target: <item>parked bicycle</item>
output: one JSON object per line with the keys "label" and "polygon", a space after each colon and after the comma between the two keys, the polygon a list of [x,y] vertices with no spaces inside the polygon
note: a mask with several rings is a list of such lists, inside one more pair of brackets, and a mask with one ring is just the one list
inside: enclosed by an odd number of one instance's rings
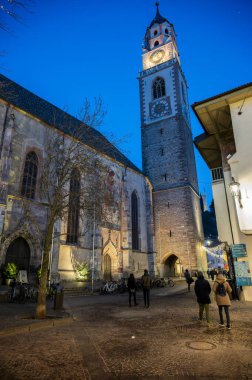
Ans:
{"label": "parked bicycle", "polygon": [[120,293],[125,293],[127,290],[127,285],[125,279],[121,279],[117,281],[117,292]]}
{"label": "parked bicycle", "polygon": [[152,287],[166,287],[166,283],[164,279],[165,278],[155,278],[153,279],[152,280]]}
{"label": "parked bicycle", "polygon": [[118,286],[116,282],[110,281],[111,282],[106,281],[104,285],[100,288],[100,294],[115,294],[117,292],[118,288]]}
{"label": "parked bicycle", "polygon": [[138,290],[142,290],[143,286],[142,283],[142,279],[141,278],[137,278],[136,281],[136,289]]}
{"label": "parked bicycle", "polygon": [[175,282],[170,278],[168,278],[167,283],[167,284],[169,287],[173,287],[175,284]]}
{"label": "parked bicycle", "polygon": [[57,291],[57,284],[53,283],[51,283],[50,286],[48,284],[47,289],[47,299],[50,299],[48,300],[53,301],[56,293]]}
{"label": "parked bicycle", "polygon": [[15,281],[12,285],[10,296],[10,302],[16,302],[23,303],[27,301],[34,302],[38,301],[37,300],[38,294],[38,289],[32,285],[28,283],[27,284],[16,282]]}
{"label": "parked bicycle", "polygon": [[164,278],[154,278],[152,281],[152,287],[159,287],[157,288],[163,287],[170,286],[168,287],[173,287],[175,283],[174,282],[171,278],[168,278],[167,282]]}

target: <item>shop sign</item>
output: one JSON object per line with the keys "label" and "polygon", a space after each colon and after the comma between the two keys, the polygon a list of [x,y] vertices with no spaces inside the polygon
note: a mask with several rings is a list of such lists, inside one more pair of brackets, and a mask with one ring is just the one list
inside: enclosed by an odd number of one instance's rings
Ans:
{"label": "shop sign", "polygon": [[231,245],[231,250],[233,258],[240,257],[247,257],[247,255],[246,244],[233,244],[235,245]]}

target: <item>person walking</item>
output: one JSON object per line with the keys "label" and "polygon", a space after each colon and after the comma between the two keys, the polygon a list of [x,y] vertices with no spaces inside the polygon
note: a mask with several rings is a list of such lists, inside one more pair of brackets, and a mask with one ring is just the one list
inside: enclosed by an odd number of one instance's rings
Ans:
{"label": "person walking", "polygon": [[227,329],[231,329],[230,315],[229,310],[230,305],[231,307],[230,295],[232,292],[232,290],[229,284],[226,280],[226,279],[221,272],[217,276],[213,286],[213,291],[215,294],[216,303],[217,303],[219,311],[220,323],[220,327],[225,327],[224,323],[223,314],[223,309],[224,309],[226,317]]}
{"label": "person walking", "polygon": [[214,280],[215,273],[214,269],[211,269],[210,272],[210,276],[212,280],[213,282]]}
{"label": "person walking", "polygon": [[199,321],[203,321],[203,314],[205,309],[205,311],[206,319],[209,326],[210,322],[209,311],[209,304],[211,303],[210,296],[211,291],[211,287],[209,283],[210,282],[205,279],[204,278],[203,273],[199,270],[197,279],[195,282],[195,286],[194,288],[197,299],[198,305],[199,303]]}
{"label": "person walking", "polygon": [[151,280],[150,276],[148,272],[149,271],[145,269],[144,271],[144,275],[142,277],[142,284],[143,288],[144,302],[145,307],[149,308],[150,304],[150,294]]}
{"label": "person walking", "polygon": [[186,280],[188,287],[188,292],[190,292],[190,286],[193,281],[194,283],[194,281],[191,276],[189,271],[188,270],[187,268],[184,273],[184,276]]}
{"label": "person walking", "polygon": [[134,306],[137,306],[136,297],[136,283],[133,272],[131,273],[128,279],[127,284],[129,296],[129,307],[131,307],[131,301],[133,295],[134,302]]}

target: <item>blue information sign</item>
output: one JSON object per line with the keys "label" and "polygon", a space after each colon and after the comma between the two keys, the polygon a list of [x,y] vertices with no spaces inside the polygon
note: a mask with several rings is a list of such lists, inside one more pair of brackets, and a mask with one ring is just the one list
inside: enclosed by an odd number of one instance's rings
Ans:
{"label": "blue information sign", "polygon": [[231,245],[232,256],[235,258],[238,257],[247,257],[247,253],[246,246],[245,244],[233,244],[235,245]]}
{"label": "blue information sign", "polygon": [[244,261],[240,261],[242,262],[234,262],[234,267],[235,271],[236,281],[237,286],[252,286],[251,274],[250,273],[249,263]]}

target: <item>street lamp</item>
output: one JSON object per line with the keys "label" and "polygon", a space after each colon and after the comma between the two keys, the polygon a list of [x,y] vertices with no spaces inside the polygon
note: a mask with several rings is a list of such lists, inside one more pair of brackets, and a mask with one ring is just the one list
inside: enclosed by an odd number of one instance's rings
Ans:
{"label": "street lamp", "polygon": [[232,176],[232,180],[230,184],[229,185],[231,193],[234,198],[238,200],[240,208],[244,207],[243,206],[241,202],[241,196],[240,187],[240,183],[235,181],[233,177]]}

